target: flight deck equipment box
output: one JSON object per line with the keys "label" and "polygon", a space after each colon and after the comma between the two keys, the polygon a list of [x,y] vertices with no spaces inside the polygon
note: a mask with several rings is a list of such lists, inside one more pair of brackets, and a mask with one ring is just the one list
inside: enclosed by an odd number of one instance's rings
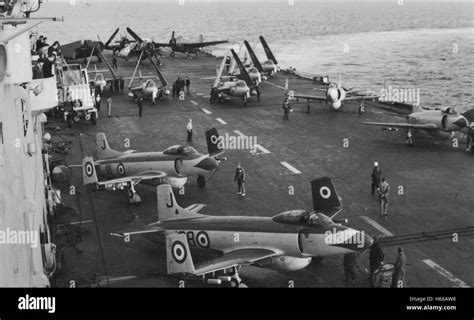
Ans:
{"label": "flight deck equipment box", "polygon": [[390,288],[392,283],[392,277],[394,270],[394,265],[392,264],[384,264],[378,268],[374,273],[372,276],[373,277],[373,281],[374,287]]}

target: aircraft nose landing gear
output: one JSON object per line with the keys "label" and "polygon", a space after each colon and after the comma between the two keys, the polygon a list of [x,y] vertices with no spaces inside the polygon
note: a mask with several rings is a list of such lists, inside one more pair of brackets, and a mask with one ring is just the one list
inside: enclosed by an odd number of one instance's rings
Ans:
{"label": "aircraft nose landing gear", "polygon": [[197,183],[200,188],[203,188],[206,184],[207,180],[205,176],[203,175],[199,175],[197,179]]}
{"label": "aircraft nose landing gear", "polygon": [[132,186],[127,191],[129,199],[129,203],[132,204],[139,205],[141,202],[141,197],[137,194],[135,189],[132,183]]}

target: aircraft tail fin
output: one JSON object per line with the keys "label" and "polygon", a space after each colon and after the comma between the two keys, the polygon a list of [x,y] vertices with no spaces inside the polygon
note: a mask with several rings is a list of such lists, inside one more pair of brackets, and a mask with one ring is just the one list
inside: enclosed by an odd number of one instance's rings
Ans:
{"label": "aircraft tail fin", "polygon": [[97,133],[96,138],[96,155],[99,160],[115,157],[121,155],[122,155],[122,153],[114,150],[109,147],[106,136],[104,133]]}
{"label": "aircraft tail fin", "polygon": [[184,209],[177,203],[170,185],[165,184],[157,186],[157,204],[158,220],[163,221],[175,219],[192,218],[202,216],[189,210]]}
{"label": "aircraft tail fin", "polygon": [[331,211],[337,208],[341,208],[342,204],[335,188],[332,181],[329,177],[323,177],[318,179],[311,181],[311,185],[313,202],[313,207],[315,211],[322,212],[326,212]]}
{"label": "aircraft tail fin", "polygon": [[223,153],[225,150],[223,148],[219,134],[216,128],[213,128],[205,132],[208,149],[208,153],[210,156],[214,156]]}
{"label": "aircraft tail fin", "polygon": [[82,162],[83,183],[84,185],[93,184],[97,183],[98,181],[97,175],[96,173],[94,161],[92,157],[85,157]]}
{"label": "aircraft tail fin", "polygon": [[254,65],[260,73],[262,73],[264,72],[263,68],[250,45],[246,39],[244,42],[244,43],[246,47],[252,61]]}
{"label": "aircraft tail fin", "polygon": [[273,61],[276,64],[274,65],[278,65],[278,63],[272,52],[269,47],[267,43],[263,37],[264,36],[260,36],[259,38],[261,42],[264,49],[266,55],[268,59]]}
{"label": "aircraft tail fin", "polygon": [[166,245],[167,267],[167,271],[168,275],[175,274],[195,274],[195,269],[191,254],[186,236],[184,233],[178,233],[174,232],[166,235]]}

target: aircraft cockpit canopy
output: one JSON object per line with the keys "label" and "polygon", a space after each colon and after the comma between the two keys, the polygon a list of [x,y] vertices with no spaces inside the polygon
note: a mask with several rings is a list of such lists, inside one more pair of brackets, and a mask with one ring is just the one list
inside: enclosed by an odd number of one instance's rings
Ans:
{"label": "aircraft cockpit canopy", "polygon": [[272,220],[279,223],[296,225],[309,226],[329,226],[335,223],[328,217],[324,215],[319,213],[311,212],[304,210],[289,210],[291,211],[286,211],[274,216]]}
{"label": "aircraft cockpit canopy", "polygon": [[257,73],[258,71],[255,67],[251,67],[248,69],[248,73]]}
{"label": "aircraft cockpit canopy", "polygon": [[189,154],[195,154],[198,152],[193,147],[180,145],[175,145],[177,146],[172,146],[164,150],[163,153],[169,155],[185,156]]}
{"label": "aircraft cockpit canopy", "polygon": [[453,107],[447,107],[443,108],[442,112],[449,115],[453,115],[458,113],[456,109]]}
{"label": "aircraft cockpit canopy", "polygon": [[247,86],[245,82],[246,81],[240,80],[238,82],[237,80],[236,86],[239,87],[245,87]]}
{"label": "aircraft cockpit canopy", "polygon": [[155,82],[151,79],[148,79],[146,82],[145,86],[148,88],[152,87],[156,87],[156,86]]}

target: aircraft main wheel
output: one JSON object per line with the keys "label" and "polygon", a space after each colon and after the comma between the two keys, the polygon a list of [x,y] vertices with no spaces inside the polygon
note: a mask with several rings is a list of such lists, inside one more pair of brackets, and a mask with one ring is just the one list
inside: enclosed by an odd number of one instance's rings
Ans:
{"label": "aircraft main wheel", "polygon": [[206,185],[206,179],[203,175],[199,175],[197,179],[197,182],[198,186],[202,188],[203,187]]}
{"label": "aircraft main wheel", "polygon": [[238,288],[240,284],[240,283],[237,279],[233,278],[232,278],[230,282],[230,287],[233,288]]}
{"label": "aircraft main wheel", "polygon": [[317,264],[321,263],[323,261],[324,257],[316,257],[311,260],[313,261]]}
{"label": "aircraft main wheel", "polygon": [[127,194],[130,200],[132,198],[134,193],[133,193],[131,189],[128,189],[127,192]]}
{"label": "aircraft main wheel", "polygon": [[96,115],[95,113],[91,113],[91,115],[90,120],[93,125],[96,125],[97,124],[97,120]]}

